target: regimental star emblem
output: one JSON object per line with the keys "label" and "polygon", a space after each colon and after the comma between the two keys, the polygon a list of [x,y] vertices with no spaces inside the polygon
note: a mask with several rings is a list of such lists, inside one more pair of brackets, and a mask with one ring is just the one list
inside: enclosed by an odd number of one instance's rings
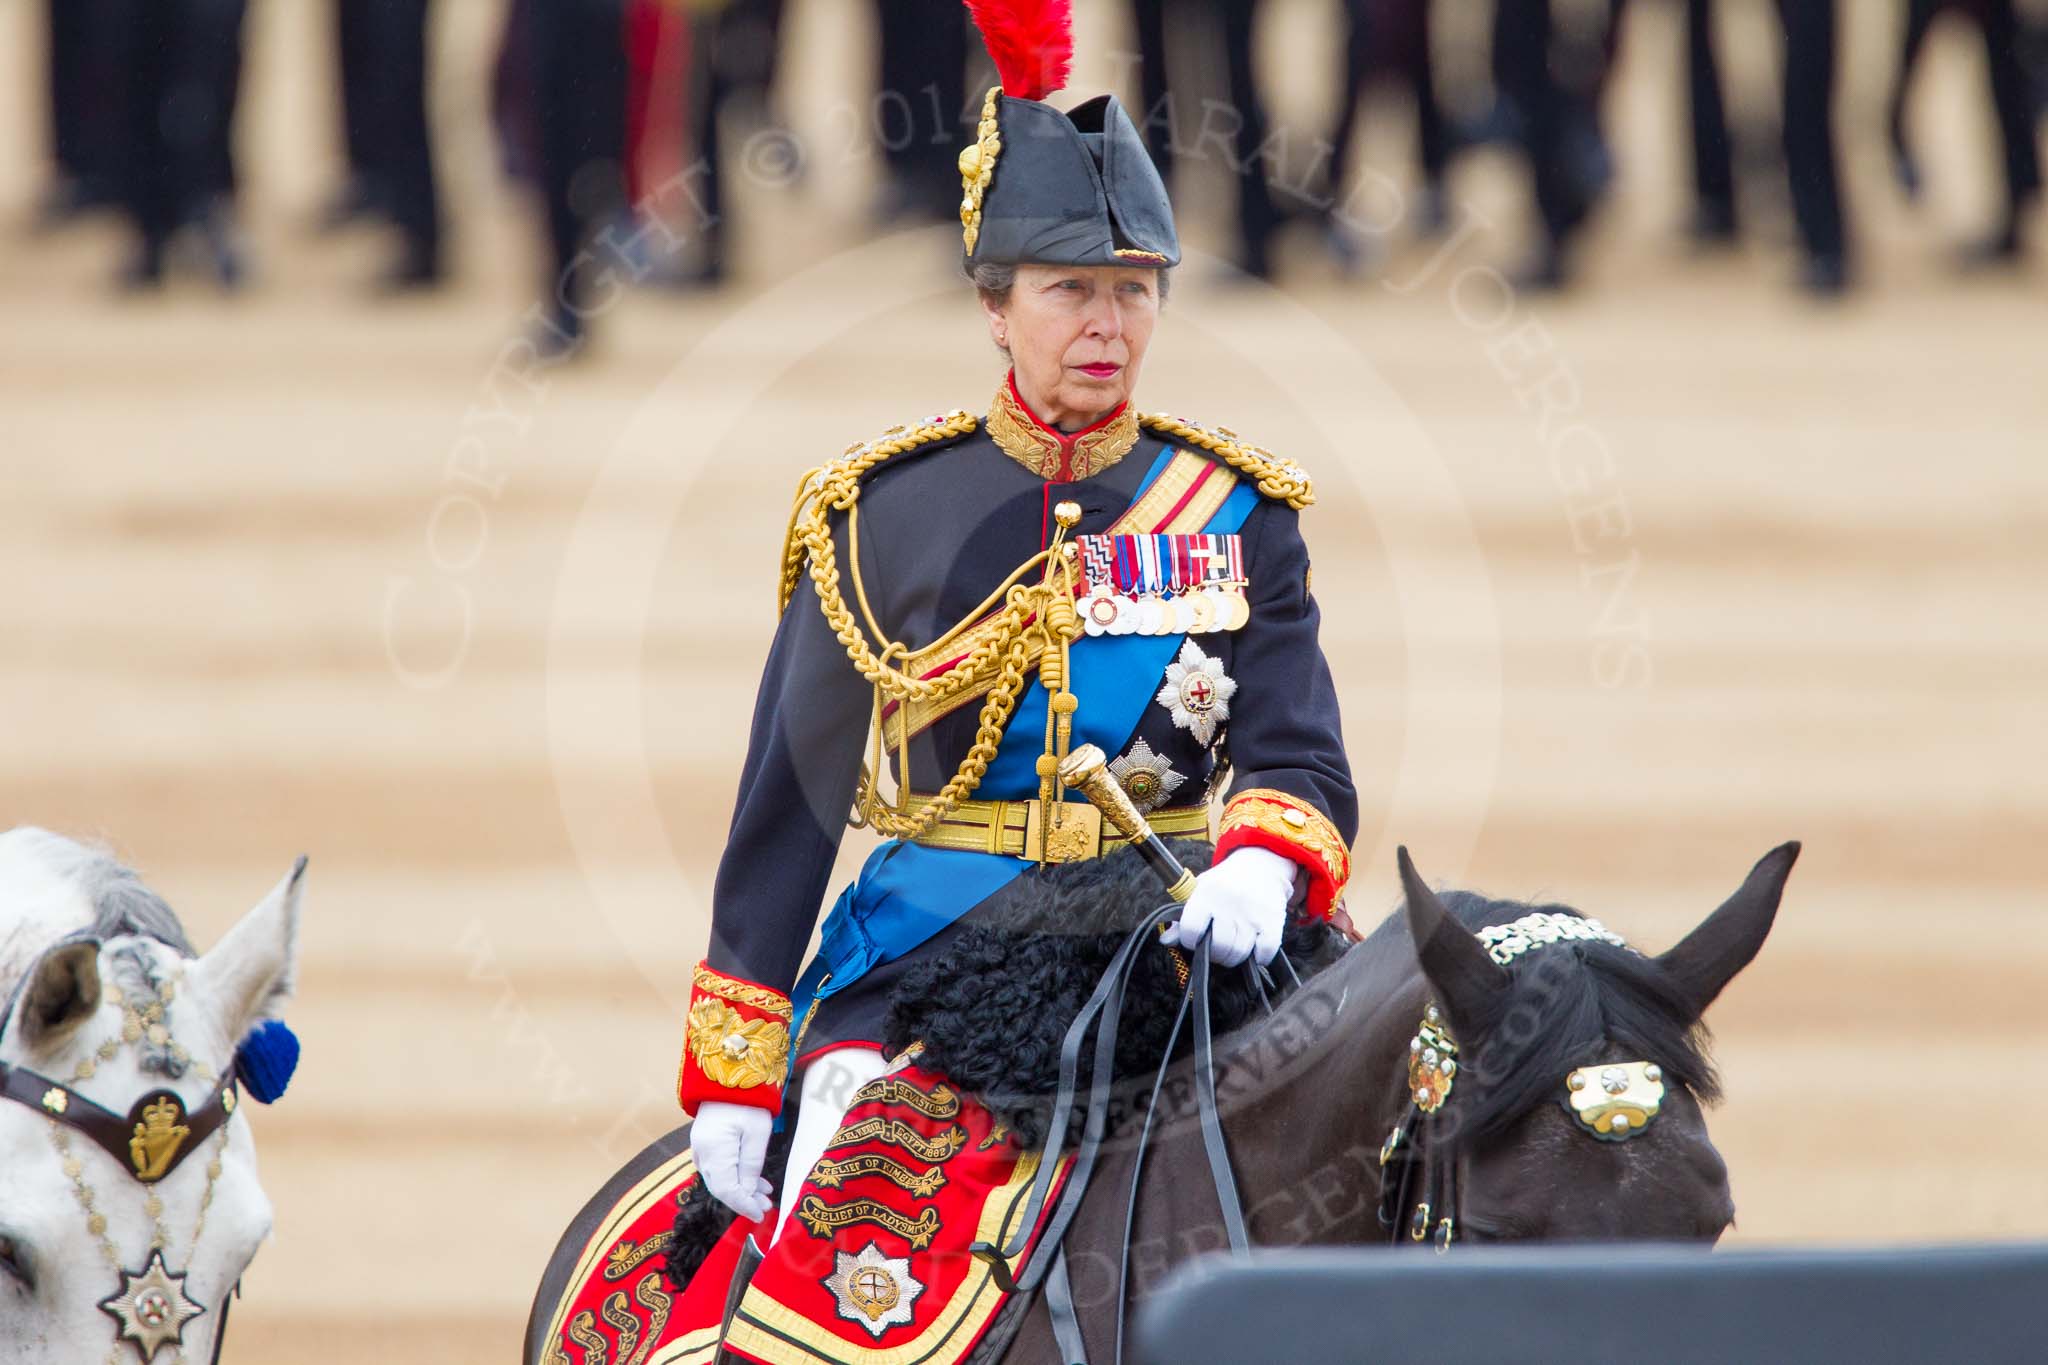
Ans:
{"label": "regimental star emblem", "polygon": [[1148,813],[1160,807],[1187,779],[1173,770],[1169,760],[1153,751],[1145,740],[1138,739],[1129,753],[1112,761],[1109,766],[1111,772],[1141,813]]}
{"label": "regimental star emblem", "polygon": [[1219,725],[1230,718],[1229,702],[1237,689],[1237,682],[1224,673],[1221,660],[1208,655],[1191,639],[1184,643],[1177,660],[1167,666],[1165,684],[1156,696],[1156,701],[1169,710],[1177,727],[1189,730],[1200,744],[1207,746],[1213,741]]}
{"label": "regimental star emblem", "polygon": [[908,1258],[886,1258],[872,1241],[856,1255],[837,1251],[835,1272],[822,1283],[836,1295],[838,1316],[865,1326],[877,1340],[890,1327],[912,1322],[912,1306],[925,1287],[910,1274]]}
{"label": "regimental star emblem", "polygon": [[118,1339],[136,1342],[144,1363],[152,1359],[161,1345],[168,1343],[181,1347],[184,1323],[206,1311],[204,1306],[186,1296],[183,1288],[186,1275],[167,1272],[160,1250],[153,1252],[145,1270],[139,1274],[123,1272],[123,1290],[97,1305],[119,1323]]}

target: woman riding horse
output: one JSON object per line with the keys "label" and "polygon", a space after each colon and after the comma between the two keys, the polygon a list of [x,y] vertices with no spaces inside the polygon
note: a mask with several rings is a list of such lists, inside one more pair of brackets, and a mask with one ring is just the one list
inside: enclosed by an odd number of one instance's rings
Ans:
{"label": "woman riding horse", "polygon": [[[1298,517],[1313,496],[1303,471],[1226,431],[1136,410],[1133,395],[1180,250],[1166,191],[1132,121],[1110,95],[1062,113],[1040,100],[1064,81],[1071,37],[976,11],[1004,81],[986,95],[975,144],[962,152],[964,265],[1006,369],[984,418],[957,412],[891,430],[811,473],[800,488],[784,552],[779,624],[765,668],[727,847],[715,882],[712,943],[695,977],[678,1085],[698,1174],[708,1192],[773,1237],[862,1085],[884,1075],[884,1021],[893,989],[969,929],[1046,898],[1123,840],[1059,781],[1060,760],[1086,742],[1102,747],[1125,789],[1161,835],[1207,839],[1212,798],[1231,773],[1212,865],[1198,877],[1173,940],[1191,948],[1207,933],[1218,965],[1271,960],[1289,917],[1329,917],[1340,904],[1357,810]],[[850,806],[852,824],[888,835],[826,917],[819,954],[799,973]],[[788,1164],[769,1176],[763,1162],[789,1085],[796,1090]]]}

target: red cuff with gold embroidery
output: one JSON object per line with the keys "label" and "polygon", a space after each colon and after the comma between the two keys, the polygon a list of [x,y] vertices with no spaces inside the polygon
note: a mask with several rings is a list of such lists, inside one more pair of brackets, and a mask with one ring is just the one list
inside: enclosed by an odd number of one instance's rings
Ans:
{"label": "red cuff with gold embroidery", "polygon": [[779,1113],[788,1063],[792,1009],[788,996],[759,984],[720,974],[701,962],[696,968],[677,1085],[678,1102],[686,1114],[694,1115],[698,1104],[708,1100],[756,1106]]}
{"label": "red cuff with gold embroidery", "polygon": [[1344,841],[1331,821],[1313,805],[1282,791],[1260,788],[1235,794],[1224,808],[1214,855],[1219,861],[1238,846],[1260,847],[1288,858],[1303,868],[1309,878],[1306,907],[1309,915],[1327,919],[1341,899],[1350,871],[1350,857]]}

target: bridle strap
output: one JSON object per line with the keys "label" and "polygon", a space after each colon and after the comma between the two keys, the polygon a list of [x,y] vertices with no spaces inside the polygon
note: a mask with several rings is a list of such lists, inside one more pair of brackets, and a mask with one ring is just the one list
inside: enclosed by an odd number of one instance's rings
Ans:
{"label": "bridle strap", "polygon": [[1194,973],[1191,967],[1189,980],[1181,996],[1165,1048],[1161,1066],[1155,1076],[1134,1150],[1117,1262],[1115,1359],[1121,1362],[1124,1337],[1124,1306],[1127,1296],[1130,1248],[1132,1244],[1136,1211],[1151,1131],[1167,1070],[1166,1060],[1171,1058],[1189,1013],[1194,992]]}
{"label": "bridle strap", "polygon": [[1385,1149],[1380,1174],[1379,1220],[1390,1244],[1433,1242],[1440,1253],[1456,1238],[1460,1213],[1456,1146],[1441,1133],[1441,1112],[1425,1114],[1411,1106]]}
{"label": "bridle strap", "polygon": [[1065,1365],[1084,1365],[1087,1359],[1085,1339],[1081,1331],[1068,1269],[1068,1260],[1063,1246],[1058,1249],[1043,1287],[1043,1296],[1048,1312],[1056,1346]]}
{"label": "bridle strap", "polygon": [[0,1061],[0,1096],[23,1105],[85,1136],[113,1157],[132,1178],[149,1185],[167,1177],[232,1115],[238,1103],[235,1073],[231,1067],[198,1108],[188,1111],[182,1098],[167,1088],[154,1089],[139,1097],[125,1116],[109,1110],[67,1086],[28,1069]]}
{"label": "bridle strap", "polygon": [[[1232,1253],[1241,1259],[1249,1254],[1249,1236],[1220,1123],[1215,1073],[1209,991],[1210,939],[1206,932],[1197,949],[1188,988],[1192,995],[1195,1036],[1195,1079],[1199,1122],[1212,1179]],[[1171,1059],[1170,1051],[1161,1061],[1162,1076]],[[1251,968],[1255,982],[1259,977],[1255,966]]]}
{"label": "bridle strap", "polygon": [[[1211,1177],[1233,1254],[1241,1258],[1249,1253],[1241,1202],[1222,1137],[1214,1079],[1213,1042],[1209,1005],[1211,939],[1207,935],[1199,942],[1151,1090],[1135,1146],[1117,1263],[1114,1362],[1120,1365],[1124,1355],[1130,1262],[1139,1193],[1158,1103],[1183,1024],[1193,1012],[1197,1107]],[[1273,1012],[1260,969],[1248,967],[1266,1013]],[[1291,976],[1294,970],[1282,955],[1281,959]],[[1085,1362],[1085,1353],[1070,1359]],[[1055,1337],[1060,1325],[1055,1314]]]}
{"label": "bridle strap", "polygon": [[1426,1189],[1431,1202],[1431,1214],[1421,1240],[1433,1243],[1438,1253],[1447,1252],[1455,1237],[1460,1208],[1457,1180],[1457,1155],[1451,1143],[1433,1140],[1428,1145],[1426,1168],[1428,1175]]}
{"label": "bridle strap", "polygon": [[211,1365],[219,1365],[227,1330],[229,1310],[233,1300],[240,1296],[241,1282],[238,1278],[233,1285],[223,1293],[218,1311]]}

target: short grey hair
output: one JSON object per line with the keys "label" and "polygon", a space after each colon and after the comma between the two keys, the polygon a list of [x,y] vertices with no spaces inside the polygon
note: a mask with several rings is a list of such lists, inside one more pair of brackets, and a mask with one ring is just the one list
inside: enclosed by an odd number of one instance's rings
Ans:
{"label": "short grey hair", "polygon": [[1015,282],[1016,268],[1014,264],[991,262],[979,262],[963,259],[962,269],[965,276],[985,302],[997,306],[1006,304]]}

